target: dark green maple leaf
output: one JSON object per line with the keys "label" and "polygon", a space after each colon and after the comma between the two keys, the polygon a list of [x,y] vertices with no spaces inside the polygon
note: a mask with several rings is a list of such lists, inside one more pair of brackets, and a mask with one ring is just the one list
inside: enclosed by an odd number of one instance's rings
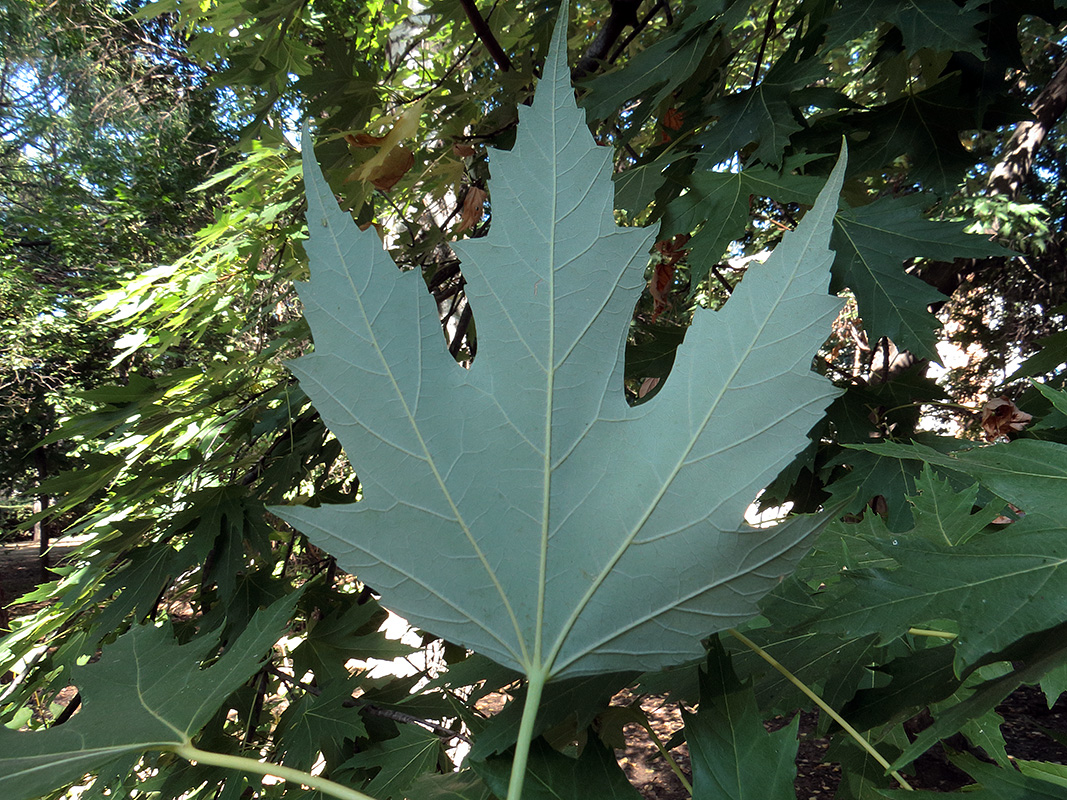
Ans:
{"label": "dark green maple leaf", "polygon": [[660,236],[664,239],[678,233],[687,233],[700,228],[686,246],[690,253],[687,260],[691,269],[691,285],[692,291],[708,275],[710,268],[720,260],[730,242],[744,235],[751,213],[752,197],[769,197],[781,202],[813,203],[823,182],[819,179],[779,171],[767,166],[753,166],[734,172],[713,170],[710,159],[701,158],[697,166],[686,181],[686,192],[670,203],[664,214]]}
{"label": "dark green maple leaf", "polygon": [[870,501],[879,496],[885,499],[888,516],[887,529],[891,531],[901,531],[909,529],[913,525],[912,508],[905,498],[914,492],[914,480],[920,469],[917,464],[902,461],[876,452],[862,451],[844,451],[835,457],[829,466],[836,467],[847,465],[849,471],[843,476],[832,482],[827,488],[831,496],[847,502],[846,509],[853,513],[860,513]]}
{"label": "dark green maple leaf", "polygon": [[837,47],[876,28],[882,23],[889,23],[900,31],[906,51],[910,54],[924,48],[940,51],[963,51],[983,59],[983,44],[976,26],[988,19],[988,13],[975,7],[974,2],[962,7],[951,0],[926,0],[922,3],[910,0],[852,0],[842,6],[829,18],[825,47]]}
{"label": "dark green maple leaf", "polygon": [[707,674],[702,675],[699,711],[695,714],[684,713],[686,738],[693,767],[693,800],[795,800],[796,761],[799,715],[788,725],[771,734],[765,729],[751,687],[743,686],[735,676],[729,658],[716,641],[709,655]]}
{"label": "dark green maple leaf", "polygon": [[909,499],[913,509],[915,524],[912,534],[934,541],[952,546],[964,543],[988,526],[1000,513],[999,503],[991,503],[977,513],[972,513],[972,508],[976,507],[979,490],[978,483],[960,491],[953,488],[948,481],[940,477],[929,466],[925,466],[915,482],[916,495]]}
{"label": "dark green maple leaf", "polygon": [[858,731],[865,731],[890,722],[899,723],[912,716],[924,707],[950,696],[960,685],[961,681],[953,669],[954,652],[951,645],[943,644],[917,651],[872,668],[876,672],[889,678],[889,683],[872,688],[861,688],[841,709],[841,715]]}
{"label": "dark green maple leaf", "polygon": [[1024,511],[1026,515],[1008,528],[1014,535],[1023,532],[1049,532],[1062,529],[1067,519],[1067,446],[1056,442],[1020,439],[1016,441],[947,453],[943,453],[921,444],[908,445],[892,442],[865,446],[865,449],[890,457],[920,461],[954,472],[969,476],[998,496]]}
{"label": "dark green maple leaf", "polygon": [[[971,711],[967,715],[968,719],[959,727],[959,731],[974,745],[980,747],[1001,766],[1009,766],[1011,762],[1005,750],[1006,744],[1000,727],[1004,720],[997,712],[994,705],[982,709],[982,702],[970,706],[969,700],[979,695],[986,687],[999,685],[1001,689],[1014,682],[1013,689],[1022,683],[1022,673],[1025,669],[1017,670],[1021,662],[996,661],[993,656],[989,663],[970,672],[951,696],[930,705],[929,709],[935,721],[933,728],[938,726],[946,714],[951,714],[958,706],[966,704]],[[1007,678],[1008,684],[999,683]],[[1023,657],[1033,656],[1032,652]]]}
{"label": "dark green maple leaf", "polygon": [[635,110],[627,115],[627,126],[639,125],[669,95],[696,70],[716,35],[726,27],[731,28],[746,11],[749,3],[734,3],[728,14],[721,14],[723,4],[718,0],[697,0],[689,14],[664,37],[630,58],[623,67],[598,76],[581,85],[586,92],[581,101],[590,121],[599,121],[607,118],[631,100],[642,98]]}
{"label": "dark green maple leaf", "polygon": [[848,134],[856,156],[850,159],[850,174],[880,174],[904,158],[909,179],[942,196],[953,195],[965,172],[975,163],[975,156],[964,148],[960,140],[960,131],[982,127],[982,110],[962,91],[959,74],[954,74],[921,91],[913,92],[870,111],[848,115],[848,130],[842,130],[839,120],[832,117],[812,128],[814,140],[836,141],[842,133]]}
{"label": "dark green maple leaf", "polygon": [[[573,723],[575,730],[584,730],[610,702],[612,697],[632,682],[635,673],[612,673],[607,675],[585,676],[554,682],[545,688],[533,728],[533,736],[539,736],[550,728],[564,722]],[[470,753],[471,758],[482,760],[505,750],[517,741],[526,689],[520,689],[501,711],[493,716],[479,734]]]}
{"label": "dark green maple leaf", "polygon": [[921,217],[922,205],[927,198],[914,195],[901,198],[882,198],[866,206],[843,210],[836,217],[832,245],[837,254],[834,264],[834,284],[848,286],[856,294],[859,311],[870,340],[886,335],[902,349],[908,349],[920,357],[938,359],[935,347],[938,320],[926,309],[929,305],[945,299],[937,290],[905,271],[905,262],[912,258],[930,258],[950,261],[958,257],[1004,256],[1010,252],[980,236],[965,234],[963,223],[930,221]]}
{"label": "dark green maple leaf", "polygon": [[[613,751],[605,747],[594,737],[590,737],[578,758],[571,758],[556,751],[541,739],[537,740],[531,750],[523,800],[589,800],[594,797],[598,800],[640,800],[641,796],[629,782],[616,761]],[[473,767],[498,797],[504,797],[507,792],[511,758],[493,758],[483,762],[476,762]]]}
{"label": "dark green maple leaf", "polygon": [[700,638],[754,616],[758,599],[791,570],[824,520],[800,516],[772,529],[753,530],[742,521],[749,502],[807,442],[806,434],[838,392],[809,366],[841,304],[825,293],[832,256],[826,246],[844,167],[843,159],[812,209],[759,269],[751,269],[722,311],[698,311],[664,387],[652,401],[630,408],[623,395],[623,348],[655,231],[614,226],[610,149],[595,147],[570,87],[563,25],[557,25],[552,51],[531,107],[521,107],[516,147],[493,155],[494,225],[488,237],[456,243],[479,331],[479,356],[469,371],[456,364],[443,346],[437,310],[418,273],[397,271],[374,232],[361,234],[337,205],[304,139],[312,280],[299,288],[315,339],[315,353],[295,363],[294,371],[360,474],[364,499],[357,504],[273,509],[382,594],[382,601],[417,625],[529,675],[533,704],[548,678],[662,667],[701,654]]}
{"label": "dark green maple leaf", "polygon": [[1061,624],[1054,628],[1024,639],[1022,644],[1015,644],[1007,650],[989,656],[990,665],[976,669],[950,699],[934,706],[934,723],[923,731],[897,757],[891,767],[898,769],[905,766],[940,740],[969,729],[971,738],[978,739],[984,736],[997,744],[989,753],[1002,760],[1004,754],[996,751],[1001,745],[994,735],[974,731],[975,724],[987,720],[995,722],[995,707],[1021,685],[1036,683],[1053,669],[1063,664],[1067,653],[1064,635],[1067,631],[1067,625]]}
{"label": "dark green maple leaf", "polygon": [[377,772],[362,790],[378,800],[399,800],[405,796],[405,790],[421,776],[435,772],[442,752],[442,743],[437,735],[415,725],[400,726],[398,735],[391,739],[372,744],[341,765],[340,770],[377,768]]}
{"label": "dark green maple leaf", "polygon": [[[920,485],[921,465],[915,461],[898,458],[880,451],[848,448],[835,457],[830,466],[847,464],[850,471],[829,485],[828,490],[834,498],[856,497],[846,508],[853,513],[862,513],[865,505],[878,495],[884,499],[887,516],[881,529],[893,532],[911,531],[916,535],[951,544],[967,539],[997,515],[975,517],[969,526],[961,526],[962,516],[933,517],[929,514],[924,515],[929,503],[950,506],[957,512],[969,511],[972,506],[964,504],[967,499],[977,499],[977,486],[958,493],[950,487],[943,491]],[[958,446],[959,440],[922,433],[912,440],[943,452],[948,452]],[[835,538],[838,532],[860,530],[851,524],[834,521],[829,527]],[[872,520],[865,517],[861,525],[868,535],[879,536]],[[946,493],[954,495],[951,501],[946,498]],[[958,527],[949,531],[948,524]]]}
{"label": "dark green maple leaf", "polygon": [[1024,377],[1039,376],[1054,372],[1067,362],[1067,329],[1036,340],[1034,344],[1040,347],[1040,351],[1031,356],[1018,366],[1012,374],[1005,379],[1004,385]]}
{"label": "dark green maple leaf", "polygon": [[[832,707],[838,708],[851,697],[862,679],[869,675],[866,666],[871,664],[875,635],[843,639],[836,636],[824,636],[812,631],[781,632],[789,623],[788,619],[778,620],[772,619],[772,623],[784,623],[771,628],[748,631],[745,635],[788,669],[790,673],[821,696]],[[751,650],[727,640],[737,674],[745,680],[750,677],[761,714],[788,714],[811,702],[796,686]]]}
{"label": "dark green maple leaf", "polygon": [[290,704],[280,718],[274,736],[279,743],[278,754],[282,763],[293,768],[306,771],[312,768],[319,753],[330,748],[337,753],[345,738],[353,740],[368,735],[358,708],[344,706],[344,701],[349,700],[359,683],[341,679],[326,684],[318,695],[306,692]]}
{"label": "dark green maple leaf", "polygon": [[469,768],[456,772],[423,776],[405,790],[408,800],[493,800],[496,796],[475,772]]}
{"label": "dark green maple leaf", "polygon": [[179,648],[168,629],[138,625],[107,647],[99,661],[77,669],[71,678],[83,697],[83,708],[65,724],[41,732],[19,733],[0,727],[0,795],[6,800],[28,800],[42,796],[118,759],[137,755],[146,750],[175,750],[187,744],[215,713],[226,698],[258,670],[263,657],[283,633],[298,596],[294,594],[255,614],[244,633],[208,668],[199,668],[219,645],[210,634]]}
{"label": "dark green maple leaf", "polygon": [[[969,800],[1067,800],[1067,783],[1061,775],[1047,774],[1037,778],[1039,770],[1035,769],[1028,774],[1018,771],[1014,766],[1000,767],[984,763],[963,753],[951,757],[951,761],[977,781],[977,785],[966,787],[965,797]],[[938,794],[942,798],[944,793],[933,791],[917,791],[908,793],[910,797]],[[880,795],[889,800],[896,800],[901,793],[884,791]]]}
{"label": "dark green maple leaf", "polygon": [[[676,153],[668,152],[641,162],[628,169],[612,176],[615,187],[615,207],[631,214],[637,214],[646,208],[670,179],[670,173],[675,172],[687,174],[692,161],[687,158],[678,159]],[[675,195],[681,188],[672,186]]]}
{"label": "dark green maple leaf", "polygon": [[802,57],[798,38],[768,71],[758,85],[713,102],[706,108],[705,114],[719,118],[708,130],[694,138],[703,148],[703,153],[710,161],[717,162],[729,159],[739,150],[752,143],[757,143],[751,157],[767,164],[779,164],[792,134],[803,128],[796,116],[796,103],[792,97],[792,93],[819,80],[826,74],[826,68],[819,59]]}
{"label": "dark green maple leaf", "polygon": [[1063,390],[1058,390],[1043,384],[1034,383],[1035,388],[1050,402],[1053,408],[1062,414],[1067,415],[1067,391]]}
{"label": "dark green maple leaf", "polygon": [[999,497],[1026,511],[1025,516],[997,533],[974,536],[975,521],[968,508],[956,507],[954,516],[938,520],[938,530],[922,535],[904,534],[871,539],[877,549],[900,565],[898,569],[851,571],[841,594],[824,601],[826,610],[815,623],[820,630],[858,635],[876,632],[888,640],[915,625],[935,619],[954,619],[960,628],[955,644],[957,672],[1024,636],[1052,627],[1067,616],[1067,539],[1064,534],[1067,505],[1067,447],[1052,442],[1020,441],[945,455],[925,446],[888,443],[870,449],[885,457],[916,459],[972,476]]}

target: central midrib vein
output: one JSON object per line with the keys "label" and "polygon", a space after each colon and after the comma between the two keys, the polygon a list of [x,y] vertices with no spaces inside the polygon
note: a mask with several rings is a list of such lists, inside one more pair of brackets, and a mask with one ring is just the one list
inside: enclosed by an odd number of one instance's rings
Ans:
{"label": "central midrib vein", "polygon": [[543,631],[545,615],[548,543],[550,524],[552,466],[551,450],[554,400],[555,346],[555,303],[556,299],[554,283],[556,262],[555,239],[557,220],[558,188],[557,107],[555,94],[559,90],[558,65],[554,65],[551,123],[551,151],[554,162],[551,177],[549,233],[548,284],[548,341],[546,365],[545,419],[543,453],[543,477],[542,522],[539,558],[538,593],[536,612],[534,650],[534,665],[550,670],[552,665],[543,663],[542,656]]}

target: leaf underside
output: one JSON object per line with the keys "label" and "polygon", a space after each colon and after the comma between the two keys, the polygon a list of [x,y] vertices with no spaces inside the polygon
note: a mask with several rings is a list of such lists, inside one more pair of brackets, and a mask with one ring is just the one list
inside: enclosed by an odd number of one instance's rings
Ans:
{"label": "leaf underside", "polygon": [[807,444],[806,435],[838,392],[809,367],[841,304],[828,294],[831,223],[844,170],[842,159],[814,207],[763,266],[751,270],[722,312],[698,311],[663,390],[650,402],[630,408],[623,393],[624,344],[655,230],[615,227],[609,149],[594,146],[569,81],[564,34],[559,27],[532,107],[522,107],[515,150],[493,154],[493,227],[488,237],[456,243],[479,333],[478,359],[468,371],[446,353],[435,306],[418,273],[397,271],[372,230],[362,234],[335,201],[304,138],[312,280],[299,288],[317,348],[291,366],[360,475],[364,500],[354,505],[272,508],[382,595],[383,602],[415,624],[513,668],[542,678],[661,667],[701,655],[700,638],[753,617],[758,600],[792,570],[823,518],[800,516],[769,530],[747,528],[742,515],[757,493]]}

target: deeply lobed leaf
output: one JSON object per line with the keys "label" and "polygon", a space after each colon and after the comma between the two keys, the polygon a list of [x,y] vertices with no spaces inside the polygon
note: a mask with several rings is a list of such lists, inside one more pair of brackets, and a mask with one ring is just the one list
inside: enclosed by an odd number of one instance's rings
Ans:
{"label": "deeply lobed leaf", "polygon": [[[914,459],[966,474],[1025,512],[1025,516],[1000,531],[976,535],[975,526],[989,521],[992,511],[971,515],[969,505],[942,506],[933,527],[929,513],[917,513],[918,529],[892,538],[883,529],[870,543],[900,567],[849,572],[852,582],[839,600],[829,603],[817,622],[819,630],[857,635],[880,633],[885,640],[929,620],[954,619],[961,630],[955,643],[958,674],[991,652],[999,651],[1024,636],[1053,627],[1067,614],[1067,547],[1063,538],[1067,472],[1067,447],[1053,442],[1021,441],[946,454],[921,445],[905,445],[887,442],[869,449],[887,457]],[[928,478],[926,490],[933,493],[937,486]]]}
{"label": "deeply lobed leaf", "polygon": [[795,797],[794,784],[800,715],[795,716],[790,724],[772,733],[765,730],[751,686],[741,685],[735,675],[729,658],[717,643],[709,654],[707,674],[700,674],[700,710],[694,714],[684,714],[686,737],[693,763],[693,800],[757,800],[791,800]]}
{"label": "deeply lobed leaf", "polygon": [[41,732],[19,733],[0,727],[0,795],[7,800],[29,800],[46,794],[125,756],[134,756],[151,749],[168,750],[189,742],[228,696],[259,669],[260,661],[282,633],[291,616],[298,594],[294,593],[255,615],[244,633],[206,670],[199,665],[217,645],[217,640],[209,635],[180,648],[166,629],[137,625],[108,648],[101,659],[76,671],[73,678],[83,698],[84,708],[65,724]]}
{"label": "deeply lobed leaf", "polygon": [[809,367],[841,303],[826,294],[832,253],[826,247],[844,169],[843,158],[813,208],[762,267],[750,271],[722,312],[698,311],[666,385],[653,401],[629,408],[622,391],[624,341],[655,231],[617,228],[613,221],[610,149],[594,147],[568,81],[563,26],[559,27],[533,106],[521,108],[516,147],[493,155],[493,229],[487,238],[456,244],[479,331],[479,357],[469,371],[457,365],[443,347],[436,309],[418,274],[397,272],[373,232],[360,234],[348,215],[339,210],[304,138],[312,279],[300,289],[317,348],[292,367],[360,474],[364,499],[356,505],[273,509],[383,595],[383,601],[413,623],[530,675],[559,677],[609,671],[657,668],[701,654],[700,638],[754,616],[757,600],[791,570],[821,518],[797,518],[773,529],[751,530],[742,520],[749,502],[800,449],[837,390]]}

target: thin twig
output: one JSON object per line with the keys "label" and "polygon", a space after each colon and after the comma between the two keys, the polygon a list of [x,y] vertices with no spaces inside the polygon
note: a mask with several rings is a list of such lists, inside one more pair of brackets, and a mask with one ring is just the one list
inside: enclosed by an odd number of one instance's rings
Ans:
{"label": "thin twig", "polygon": [[440,293],[434,292],[433,295],[436,302],[440,303],[457,295],[463,287],[463,281],[457,281],[440,290]]}
{"label": "thin twig", "polygon": [[63,724],[71,718],[81,705],[81,695],[79,691],[68,703],[61,713],[58,715],[49,727],[55,727]]}
{"label": "thin twig", "polygon": [[418,234],[407,220],[407,216],[400,209],[392,198],[385,192],[380,190],[376,190],[379,195],[384,198],[398,216],[401,222],[405,227],[412,241],[412,245],[418,245]]}
{"label": "thin twig", "polygon": [[447,312],[442,316],[441,321],[442,328],[447,332],[447,325],[449,321],[459,308],[462,298],[457,292],[450,296],[452,301],[449,305]]}
{"label": "thin twig", "polygon": [[300,534],[295,529],[294,528],[287,544],[284,556],[282,561],[282,565],[280,577],[284,578],[291,558],[293,554],[296,540]]}
{"label": "thin twig", "polygon": [[721,273],[718,268],[719,265],[712,265],[710,268],[710,272],[716,277],[728,295],[732,294],[733,288]]}
{"label": "thin twig", "polygon": [[442,285],[453,278],[460,277],[460,265],[458,261],[454,260],[440,265],[427,283],[429,291],[434,292]]}
{"label": "thin twig", "polygon": [[[452,356],[456,357],[473,317],[470,304],[465,304],[457,323],[455,336],[449,347],[449,351]],[[472,358],[473,356],[473,347],[472,349]]]}
{"label": "thin twig", "polygon": [[421,100],[427,97],[439,88],[466,59],[479,41],[475,38],[464,50],[447,69],[438,81],[423,92],[407,101],[404,104],[410,104]]}
{"label": "thin twig", "polygon": [[[371,701],[353,697],[349,697],[340,704],[346,708],[358,707],[369,715],[409,724],[417,724],[444,738],[455,738],[471,745],[471,739],[464,734],[432,721],[394,710],[374,705]],[[288,685],[298,688],[314,696],[318,696],[322,693],[321,689],[301,681],[270,664],[266,669]]]}
{"label": "thin twig", "polygon": [[634,162],[638,162],[640,160],[640,156],[627,140],[625,140],[620,128],[617,124],[612,126],[619,141],[621,141],[623,147]]}
{"label": "thin twig", "polygon": [[692,794],[693,790],[692,785],[685,775],[678,763],[666,748],[662,740],[651,725],[651,721],[646,723],[645,728],[653,744],[683,786],[687,793]]}
{"label": "thin twig", "polygon": [[779,0],[772,0],[768,10],[767,19],[763,37],[756,62],[751,86],[755,87],[758,81],[763,60],[768,42],[773,32],[774,26],[774,18]]}
{"label": "thin twig", "polygon": [[625,26],[638,26],[637,11],[641,0],[611,0],[609,16],[588,48],[572,71],[572,80],[580,80],[596,70],[600,62],[608,56],[608,52],[619,39]]}
{"label": "thin twig", "polygon": [[[370,715],[407,724],[415,724],[427,728],[432,732],[444,738],[454,738],[471,745],[472,740],[464,734],[429,720],[411,715],[392,709],[379,707],[369,703],[362,705],[362,710]],[[353,705],[357,705],[358,701],[354,700]]]}
{"label": "thin twig", "polygon": [[250,744],[265,702],[268,685],[266,670],[261,670],[258,675],[256,681],[256,690],[254,700],[247,719],[244,733],[242,739],[242,747],[247,748]]}

